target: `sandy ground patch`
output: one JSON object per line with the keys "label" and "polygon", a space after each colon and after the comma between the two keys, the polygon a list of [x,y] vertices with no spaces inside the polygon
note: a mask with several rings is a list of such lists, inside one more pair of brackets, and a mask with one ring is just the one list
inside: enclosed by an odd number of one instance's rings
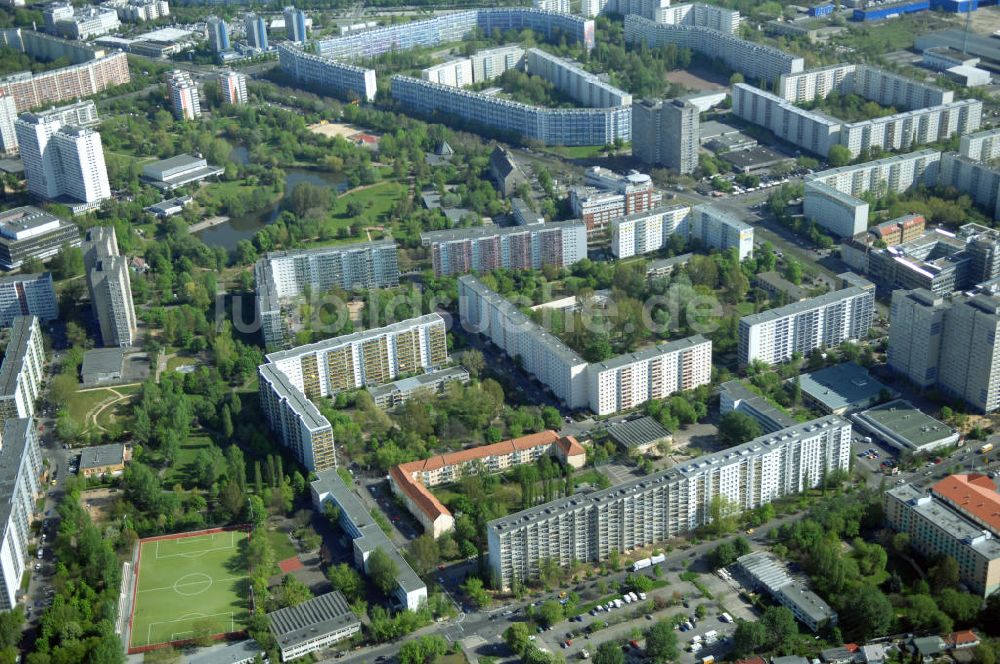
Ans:
{"label": "sandy ground patch", "polygon": [[665,78],[672,83],[677,84],[694,91],[713,90],[717,90],[725,88],[728,84],[728,80],[717,73],[703,68],[691,68],[693,69],[671,71],[666,74]]}
{"label": "sandy ground patch", "polygon": [[360,128],[346,123],[333,123],[325,122],[311,125],[307,128],[312,132],[331,138],[338,136],[348,138],[362,131]]}
{"label": "sandy ground patch", "polygon": [[117,493],[112,493],[110,489],[104,488],[82,491],[80,499],[81,505],[89,514],[92,520],[96,523],[103,523],[110,520],[111,509],[116,498]]}

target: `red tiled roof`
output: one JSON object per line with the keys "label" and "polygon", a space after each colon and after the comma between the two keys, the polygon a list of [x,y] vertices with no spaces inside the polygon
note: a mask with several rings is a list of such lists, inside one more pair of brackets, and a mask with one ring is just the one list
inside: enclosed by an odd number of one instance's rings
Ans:
{"label": "red tiled roof", "polygon": [[948,635],[944,638],[945,642],[951,647],[969,646],[979,643],[980,639],[972,630],[964,630],[962,631],[954,632]]}
{"label": "red tiled roof", "polygon": [[985,475],[976,473],[951,475],[941,480],[932,487],[932,492],[946,502],[994,532],[1000,535],[1000,496],[997,492],[996,485]]}
{"label": "red tiled roof", "polygon": [[544,446],[558,445],[567,457],[585,454],[584,448],[573,436],[560,438],[557,433],[551,430],[544,431],[497,443],[434,456],[427,459],[401,464],[390,469],[389,473],[394,483],[432,520],[444,515],[450,515],[449,511],[414,475],[419,472],[430,471],[491,456],[509,454],[515,451]]}
{"label": "red tiled roof", "polygon": [[858,652],[859,648],[858,644],[854,643],[848,643],[843,645],[844,648],[850,652],[853,653]]}
{"label": "red tiled roof", "polygon": [[745,659],[740,659],[736,660],[736,664],[767,664],[766,660],[760,656],[752,656]]}

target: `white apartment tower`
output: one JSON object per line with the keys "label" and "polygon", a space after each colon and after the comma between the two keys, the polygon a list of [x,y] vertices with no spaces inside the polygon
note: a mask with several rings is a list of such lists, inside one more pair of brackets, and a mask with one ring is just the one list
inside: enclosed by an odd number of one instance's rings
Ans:
{"label": "white apartment tower", "polygon": [[0,93],[0,150],[7,154],[12,154],[18,151],[18,142],[14,124],[17,118],[16,103],[12,95],[4,93]]}
{"label": "white apartment tower", "polygon": [[168,87],[174,115],[178,120],[188,120],[195,119],[201,116],[201,108],[199,90],[187,71],[174,70],[168,79]]}
{"label": "white apartment tower", "polygon": [[246,78],[244,74],[230,70],[227,70],[220,73],[218,79],[223,100],[227,103],[232,105],[245,104],[247,101],[247,93]]}
{"label": "white apartment tower", "polygon": [[83,247],[85,267],[93,311],[99,323],[103,345],[109,347],[125,347],[133,345],[136,339],[137,324],[126,258],[119,255],[114,227],[97,227],[89,230]]}
{"label": "white apartment tower", "polygon": [[307,37],[307,32],[306,15],[304,11],[298,9],[293,6],[284,7],[283,14],[285,24],[286,38],[290,41],[298,43],[306,42]]}
{"label": "white apartment tower", "polygon": [[63,124],[63,117],[57,113],[47,112],[37,114],[25,113],[14,123],[30,193],[47,200],[65,197],[88,204],[95,204],[110,197],[110,189],[100,134],[90,129]]}
{"label": "white apartment tower", "polygon": [[265,19],[261,16],[252,12],[245,16],[244,21],[247,40],[250,46],[262,50],[267,50],[268,46],[267,25]]}
{"label": "white apartment tower", "polygon": [[872,324],[874,315],[875,289],[873,283],[865,286],[852,286],[778,308],[741,318],[739,322],[739,364],[745,366],[756,359],[770,365],[789,361],[796,352],[806,356],[815,349],[834,347],[845,341],[864,338]]}
{"label": "white apartment tower", "polygon": [[41,394],[45,357],[41,330],[38,318],[34,316],[18,316],[13,321],[8,345],[0,369],[0,419],[32,417],[35,413],[36,403]]}
{"label": "white apartment tower", "polygon": [[0,610],[8,611],[16,606],[22,583],[22,578],[30,563],[29,548],[32,538],[31,523],[36,500],[43,490],[39,480],[42,472],[42,456],[38,440],[37,425],[32,418],[17,418],[4,421],[0,449]]}

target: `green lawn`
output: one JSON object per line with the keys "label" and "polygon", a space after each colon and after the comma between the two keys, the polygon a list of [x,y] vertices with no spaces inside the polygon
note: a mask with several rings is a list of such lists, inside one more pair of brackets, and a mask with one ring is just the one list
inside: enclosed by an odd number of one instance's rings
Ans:
{"label": "green lawn", "polygon": [[[68,413],[72,419],[82,425],[86,424],[87,415],[106,401],[117,398],[116,392],[122,395],[137,393],[139,388],[134,386],[116,387],[113,392],[110,388],[97,389],[85,391],[79,391],[73,394],[66,405]],[[118,408],[109,408],[102,414],[101,423],[105,425],[109,420],[111,413]]]}
{"label": "green lawn", "polygon": [[569,147],[562,146],[558,147],[551,147],[545,148],[546,151],[551,152],[570,159],[582,159],[599,157],[604,155],[604,146],[577,146]]}
{"label": "green lawn", "polygon": [[279,562],[297,556],[297,551],[289,539],[287,534],[282,531],[274,530],[267,530],[268,541],[270,542],[275,555],[275,560]]}
{"label": "green lawn", "polygon": [[163,483],[166,489],[178,483],[188,488],[194,484],[191,478],[191,465],[198,451],[213,446],[214,443],[209,436],[202,434],[197,434],[192,436],[180,446],[177,456],[172,462],[165,475]]}
{"label": "green lawn", "polygon": [[171,372],[180,367],[193,365],[197,364],[197,360],[194,358],[186,356],[175,356],[168,359],[166,367],[167,371]]}
{"label": "green lawn", "polygon": [[384,181],[360,190],[350,192],[338,197],[333,209],[335,219],[346,222],[346,226],[352,224],[355,219],[348,216],[347,211],[348,202],[353,201],[359,202],[365,206],[363,216],[369,223],[378,223],[384,221],[383,217],[394,207],[396,203],[407,195],[408,189],[401,183],[393,181]]}
{"label": "green lawn", "polygon": [[238,631],[245,627],[249,616],[247,609],[248,577],[244,549],[248,534],[240,530],[164,540],[141,542],[136,598],[133,613],[130,648]]}

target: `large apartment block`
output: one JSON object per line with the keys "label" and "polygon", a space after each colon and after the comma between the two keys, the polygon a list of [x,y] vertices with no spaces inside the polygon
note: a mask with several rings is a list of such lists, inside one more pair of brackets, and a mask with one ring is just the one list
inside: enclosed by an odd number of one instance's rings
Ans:
{"label": "large apartment block", "polygon": [[703,55],[721,60],[730,68],[752,79],[776,83],[781,75],[801,72],[804,68],[804,59],[776,48],[742,39],[734,35],[704,26],[683,24],[675,25],[660,23],[635,15],[625,16],[625,41],[632,44],[643,43],[652,48],[673,44],[679,47],[691,49]]}
{"label": "large apartment block", "polygon": [[695,335],[681,340],[659,344],[601,362],[591,363],[587,369],[589,388],[590,408],[596,415],[606,415],[637,407],[653,399],[663,399],[677,392],[693,389],[711,382],[711,342],[700,335]]}
{"label": "large apartment block", "polygon": [[374,100],[376,92],[376,71],[364,68],[305,51],[290,42],[277,45],[280,68],[298,82],[345,97],[367,101]]}
{"label": "large apartment block", "polygon": [[943,153],[940,162],[938,184],[943,187],[952,187],[963,193],[968,193],[973,202],[985,209],[995,219],[1000,218],[1000,170],[991,166],[989,162],[980,161],[954,153]]}
{"label": "large apartment block", "polygon": [[550,108],[535,106],[498,97],[401,75],[394,75],[391,80],[392,97],[407,111],[429,117],[443,116],[468,124],[485,127],[502,132],[508,132],[524,138],[537,140],[547,145],[579,146],[584,145],[608,145],[620,140],[631,141],[631,106],[588,108]]}
{"label": "large apartment block", "polygon": [[454,87],[463,87],[499,78],[507,69],[524,69],[525,51],[519,46],[512,45],[479,51],[469,57],[451,60],[421,70],[421,79]]}
{"label": "large apartment block", "polygon": [[283,445],[308,469],[314,472],[336,467],[337,463],[331,424],[308,398],[274,364],[263,364],[258,368],[259,382],[259,401],[261,410],[270,429],[277,434]]}
{"label": "large apartment block", "polygon": [[28,418],[34,415],[36,402],[40,395],[43,378],[45,358],[41,329],[37,318],[33,316],[18,316],[14,320],[5,354],[0,369],[0,418]]}
{"label": "large apartment block", "polygon": [[982,412],[991,412],[1000,408],[1000,354],[996,342],[1000,327],[1000,297],[984,294],[971,295],[958,294],[948,298],[937,296],[926,290],[894,291],[891,306],[888,358],[889,366],[921,387],[935,386],[962,399]]}
{"label": "large apartment block", "polygon": [[91,228],[87,232],[86,239],[83,245],[84,263],[92,309],[99,323],[103,346],[130,347],[136,341],[137,322],[131,288],[127,259],[119,254],[115,230],[112,226]]}
{"label": "large apartment block", "polygon": [[829,472],[849,469],[851,424],[836,416],[826,416],[769,434],[733,448],[700,457],[657,473],[603,490],[556,500],[490,522],[487,526],[490,570],[499,586],[505,588],[537,578],[541,561],[549,560],[564,568],[576,561],[589,562],[604,560],[613,552],[623,553],[655,544],[711,522],[711,503],[716,496],[723,496],[742,510],[750,510],[782,497],[819,485]]}
{"label": "large apartment block", "polygon": [[991,162],[1000,156],[1000,127],[962,136],[960,140],[959,155],[976,161]]}
{"label": "large apartment block", "polygon": [[15,100],[18,112],[22,112],[49,105],[93,96],[110,87],[127,84],[130,80],[127,57],[124,52],[118,51],[109,55],[78,64],[38,73],[23,72],[0,78],[0,91],[12,96]]}
{"label": "large apartment block", "polygon": [[382,327],[346,335],[266,355],[266,361],[287,376],[290,382],[309,399],[330,396],[343,390],[385,384],[399,377],[443,366],[448,360],[445,321],[439,314],[433,313]]}
{"label": "large apartment block", "polygon": [[670,100],[645,100],[633,102],[632,113],[633,156],[643,163],[663,165],[684,174],[693,172],[698,167],[699,137],[699,108],[686,100],[674,99]]}
{"label": "large apartment block", "polygon": [[710,383],[711,363],[711,342],[699,336],[654,346],[597,363],[590,364],[558,338],[523,314],[512,302],[488,288],[473,276],[459,277],[459,311],[461,321],[468,331],[486,335],[512,358],[520,358],[522,368],[543,383],[570,408],[588,408],[595,413],[604,415],[637,406],[652,398],[662,398],[675,392]]}
{"label": "large apartment block", "polygon": [[957,560],[961,582],[978,595],[986,598],[1000,589],[1000,518],[1000,496],[993,481],[983,474],[961,474],[948,476],[937,483],[926,493],[909,483],[886,492],[883,500],[885,524],[892,529],[910,535],[910,545],[928,560],[944,554]]}
{"label": "large apartment block", "polygon": [[863,339],[873,323],[875,298],[874,284],[865,286],[852,286],[782,307],[743,317],[739,322],[739,362],[742,367],[756,360],[771,365],[788,361],[796,352],[805,356],[816,349],[834,347],[845,341]]}
{"label": "large apartment block", "polygon": [[778,95],[787,101],[795,103],[805,103],[824,98],[832,92],[851,93],[876,102],[884,106],[908,110],[912,110],[950,103],[954,101],[954,92],[869,65],[842,63],[784,76],[778,83]]}
{"label": "large apartment block", "polygon": [[807,219],[814,219],[820,225],[841,236],[851,237],[867,230],[869,206],[860,196],[870,192],[881,198],[889,193],[901,193],[920,185],[934,186],[938,182],[941,153],[930,149],[924,149],[916,152],[894,156],[861,164],[825,170],[806,177],[804,191],[804,214]]}
{"label": "large apartment block", "polygon": [[[979,129],[982,117],[982,102],[974,99],[951,101],[930,106],[919,107],[889,116],[847,123],[835,119],[825,114],[800,108],[781,96],[741,83],[733,87],[733,112],[737,117],[769,129],[779,137],[814,153],[825,156],[833,145],[841,145],[849,149],[854,158],[867,149],[901,150],[910,149],[918,145],[945,140],[954,135],[963,135]],[[886,97],[893,98],[893,94],[886,91]],[[908,98],[904,93],[898,92],[901,97]]]}
{"label": "large apartment block", "polygon": [[531,48],[526,51],[526,67],[529,73],[539,76],[554,85],[556,89],[585,106],[594,108],[625,106],[632,105],[632,95],[611,85],[596,75],[586,71],[574,62],[551,54],[536,48]]}
{"label": "large apartment block", "polygon": [[700,242],[706,247],[723,251],[734,249],[740,261],[751,256],[753,251],[754,233],[753,227],[729,215],[721,210],[708,205],[699,205],[692,208],[690,231],[691,238]]}
{"label": "large apartment block", "polygon": [[36,316],[42,321],[50,321],[58,318],[58,303],[54,289],[51,272],[8,276],[0,278],[0,327],[10,327],[17,316]]}
{"label": "large apartment block", "polygon": [[396,244],[390,240],[381,241],[315,249],[272,252],[259,259],[255,267],[257,305],[264,341],[269,347],[284,345],[287,336],[281,308],[286,300],[300,296],[307,290],[317,297],[333,289],[351,290],[392,287],[399,284],[399,275]]}
{"label": "large apartment block", "polygon": [[29,546],[33,538],[30,526],[37,498],[43,491],[40,481],[42,470],[42,456],[37,433],[37,425],[32,418],[6,419],[3,425],[2,440],[0,447],[0,610],[9,611],[17,605],[17,595],[21,592],[22,578],[30,563]]}
{"label": "large apartment block", "polygon": [[485,273],[498,268],[529,270],[549,265],[566,267],[586,258],[586,228],[582,222],[570,221],[511,227],[473,227],[421,233],[421,243],[430,249],[435,276],[447,276],[472,272]]}
{"label": "large apartment block", "polygon": [[752,255],[754,231],[752,227],[708,205],[694,206],[675,205],[661,207],[642,213],[628,216],[612,222],[612,254],[619,259],[656,251],[666,247],[672,235],[679,234],[687,241],[693,239],[701,243],[706,247],[723,251],[734,248],[740,260]]}

